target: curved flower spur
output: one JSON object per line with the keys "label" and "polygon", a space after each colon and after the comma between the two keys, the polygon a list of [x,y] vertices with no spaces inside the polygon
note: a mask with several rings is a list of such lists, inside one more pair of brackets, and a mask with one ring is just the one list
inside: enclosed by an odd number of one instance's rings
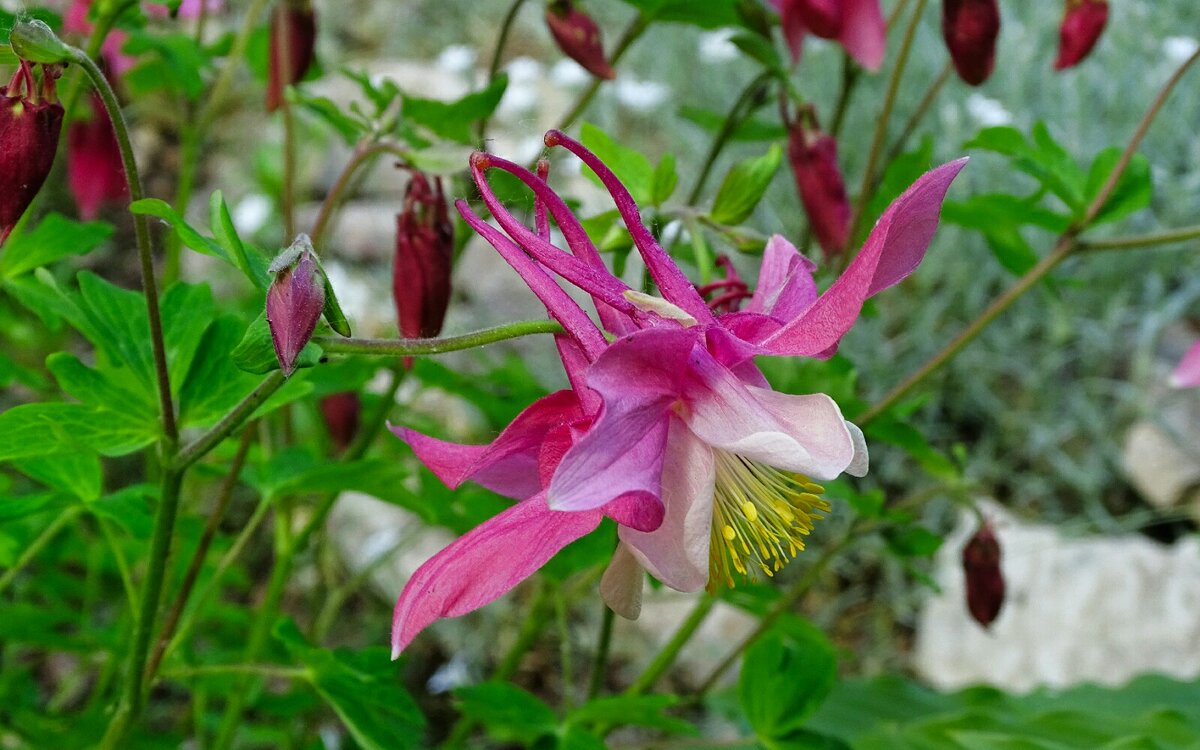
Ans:
{"label": "curved flower spur", "polygon": [[[734,584],[735,576],[772,575],[802,549],[813,522],[829,509],[818,481],[867,471],[867,454],[861,431],[844,420],[837,405],[825,394],[793,395],[774,392],[751,359],[757,354],[829,356],[858,317],[864,299],[904,279],[918,265],[935,230],[944,193],[966,160],[951,162],[923,176],[886,210],[854,261],[824,294],[818,295],[811,273],[814,266],[781,237],[773,236],[765,251],[759,283],[743,310],[717,314],[644,226],[630,193],[594,154],[559,131],[548,132],[546,145],[566,147],[592,169],[608,189],[662,297],[652,297],[631,289],[609,271],[578,220],[540,175],[494,155],[477,153],[470,159],[473,177],[500,230],[486,223],[461,200],[455,204],[465,220],[511,264],[567,333],[555,338],[571,387],[534,402],[490,445],[457,445],[401,428],[392,429],[437,476],[453,488],[470,479],[520,502],[452,543],[417,570],[398,600],[393,623],[393,651],[396,655],[426,626],[441,617],[461,615],[490,602],[533,573],[565,545],[595,529],[606,514],[618,523],[620,544],[601,584],[601,596],[620,615],[638,616],[644,570],[681,592]],[[528,228],[503,207],[485,178],[492,168],[512,173],[535,192],[536,229]],[[594,299],[600,326],[563,291],[550,272],[581,289]],[[562,250],[550,241],[549,217],[553,217],[569,248]]]}

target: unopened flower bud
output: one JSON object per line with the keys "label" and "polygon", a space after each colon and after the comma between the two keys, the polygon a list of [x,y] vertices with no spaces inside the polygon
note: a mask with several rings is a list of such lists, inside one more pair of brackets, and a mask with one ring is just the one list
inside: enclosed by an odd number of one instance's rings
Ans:
{"label": "unopened flower bud", "polygon": [[547,7],[545,17],[547,25],[562,52],[598,78],[610,80],[615,77],[615,73],[604,54],[600,28],[590,16],[576,8],[572,0],[553,0]]}
{"label": "unopened flower bud", "polygon": [[810,32],[819,37],[827,39],[837,39],[842,32],[843,20],[843,0],[792,0],[790,10],[798,15],[799,19]]}
{"label": "unopened flower bud", "polygon": [[1054,64],[1055,70],[1061,70],[1075,65],[1088,55],[1098,40],[1108,20],[1108,0],[1067,0],[1063,18],[1060,28],[1060,41],[1057,59]]}
{"label": "unopened flower bud", "polygon": [[403,210],[397,217],[396,251],[393,269],[393,292],[401,336],[408,338],[425,338],[437,336],[443,325],[451,291],[451,270],[453,251],[453,226],[449,219],[448,210],[440,179],[435,179],[433,189],[426,175],[414,173],[406,191]]}
{"label": "unopened flower bud", "polygon": [[18,20],[12,27],[10,41],[13,52],[21,59],[32,63],[53,64],[66,64],[73,60],[73,49],[62,41],[45,22],[37,19]]}
{"label": "unopened flower bud", "polygon": [[1000,28],[1000,16],[996,0],[944,0],[942,19],[943,35],[955,68],[962,80],[973,86],[981,85],[991,74],[994,66],[995,47]]}
{"label": "unopened flower bud", "polygon": [[356,390],[330,394],[320,400],[320,407],[323,418],[330,435],[333,445],[337,452],[344,451],[351,442],[359,429],[361,410],[361,401]]}
{"label": "unopened flower bud", "polygon": [[269,66],[266,106],[267,111],[273,111],[283,104],[285,87],[302,80],[314,60],[316,31],[315,24],[315,14],[311,5],[307,0],[281,0],[273,10],[270,23]]}
{"label": "unopened flower bud", "polygon": [[273,261],[269,269],[275,276],[266,296],[266,316],[277,358],[284,373],[289,376],[294,372],[297,358],[310,339],[321,316],[326,302],[324,274],[320,267],[309,239],[306,235],[300,235],[293,244]]}
{"label": "unopened flower bud", "polygon": [[88,220],[95,218],[104,204],[122,202],[128,198],[128,188],[121,156],[112,123],[98,94],[93,93],[90,98],[92,111],[90,119],[74,119],[69,126],[67,141],[67,166],[68,186],[75,200],[81,219]]}
{"label": "unopened flower bud", "polygon": [[799,194],[811,227],[827,258],[844,251],[849,236],[851,207],[847,195],[843,176],[837,163],[837,142],[833,137],[820,130],[810,110],[802,113],[800,118],[789,128],[788,154]]}
{"label": "unopened flower bud", "polygon": [[1001,548],[990,524],[984,521],[962,550],[962,562],[965,575],[967,607],[973,619],[987,629],[997,617],[1005,600],[1005,582],[1001,568]]}
{"label": "unopened flower bud", "polygon": [[63,107],[56,101],[54,83],[58,70],[53,66],[44,66],[40,82],[35,81],[31,64],[23,60],[9,84],[0,88],[0,245],[4,242],[43,184],[53,164],[64,113]]}

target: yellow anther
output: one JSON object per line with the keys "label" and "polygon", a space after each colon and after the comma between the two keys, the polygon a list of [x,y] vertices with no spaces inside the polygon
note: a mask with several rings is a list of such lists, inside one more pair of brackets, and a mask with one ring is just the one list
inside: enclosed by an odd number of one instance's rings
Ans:
{"label": "yellow anther", "polygon": [[747,501],[742,504],[742,510],[748,522],[752,523],[756,523],[758,519],[758,512],[753,502]]}
{"label": "yellow anther", "polygon": [[736,538],[737,534],[734,528],[726,523],[722,531],[723,537],[728,541],[732,541]]}

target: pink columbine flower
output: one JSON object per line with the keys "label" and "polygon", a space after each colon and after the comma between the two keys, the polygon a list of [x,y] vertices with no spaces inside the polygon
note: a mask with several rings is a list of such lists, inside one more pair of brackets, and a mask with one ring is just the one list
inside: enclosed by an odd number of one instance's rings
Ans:
{"label": "pink columbine flower", "polygon": [[962,80],[972,86],[978,86],[989,78],[994,68],[995,50],[1001,22],[997,0],[943,0],[942,27],[944,39],[956,70]]}
{"label": "pink columbine flower", "polygon": [[[111,77],[119,77],[136,64],[136,58],[121,51],[129,37],[128,33],[120,29],[112,29],[108,33],[101,48],[101,56]],[[89,35],[93,29],[93,24],[86,18],[94,0],[73,0],[64,17],[64,32],[81,36]]]}
{"label": "pink columbine flower", "polygon": [[827,259],[844,251],[847,244],[850,227],[851,209],[842,173],[838,164],[836,139],[820,129],[813,110],[808,108],[789,126],[788,141],[788,156],[799,195],[810,225]]}
{"label": "pink columbine flower", "polygon": [[572,0],[555,0],[547,5],[545,16],[547,26],[561,51],[589,72],[601,79],[612,80],[616,75],[604,53],[601,30],[592,17],[577,8]]}
{"label": "pink columbine flower", "polygon": [[1104,29],[1108,20],[1109,8],[1107,0],[1067,0],[1060,29],[1060,41],[1058,53],[1054,66],[1057,71],[1077,65],[1090,53]]}
{"label": "pink columbine flower", "polygon": [[1179,388],[1187,388],[1200,387],[1200,342],[1198,342],[1189,349],[1173,372],[1170,379],[1172,386]]}
{"label": "pink columbine flower", "polygon": [[780,15],[781,24],[794,63],[801,57],[804,37],[810,33],[822,38],[838,41],[853,59],[868,70],[877,71],[881,65],[886,51],[886,26],[878,0],[771,0]]}
{"label": "pink columbine flower", "polygon": [[0,246],[5,241],[40,189],[53,165],[64,113],[63,107],[57,100],[55,81],[60,71],[59,66],[43,66],[40,79],[35,78],[33,65],[22,59],[9,83],[0,87]]}
{"label": "pink columbine flower", "polygon": [[[736,576],[772,575],[801,550],[815,520],[830,509],[818,481],[867,471],[867,454],[861,432],[843,418],[837,404],[825,394],[793,395],[774,392],[751,360],[757,354],[829,355],[857,317],[864,299],[906,277],[919,262],[937,224],[942,197],[964,162],[950,163],[923,176],[885,212],[858,256],[831,289],[818,296],[809,263],[781,236],[769,242],[757,288],[744,309],[729,313],[731,298],[710,306],[647,230],[628,191],[593,153],[558,131],[549,132],[545,143],[569,149],[594,171],[609,190],[662,296],[652,297],[630,288],[608,271],[580,223],[540,176],[499,157],[476,153],[470,162],[475,182],[499,229],[483,221],[461,200],[456,205],[465,220],[513,266],[566,331],[557,344],[571,387],[534,402],[491,445],[456,445],[401,428],[392,428],[436,475],[452,487],[470,479],[520,502],[460,538],[417,570],[396,603],[392,647],[397,655],[420,630],[439,618],[464,614],[493,600],[538,569],[563,546],[595,529],[605,515],[617,521],[621,543],[601,583],[601,594],[612,609],[629,618],[639,614],[644,569],[672,588],[688,591],[733,584]],[[524,225],[503,207],[485,178],[492,167],[514,174],[535,192],[535,230]],[[551,273],[580,288],[594,300],[600,326],[558,285]],[[555,220],[569,250],[551,244],[547,214]],[[601,327],[617,338],[610,344]]]}
{"label": "pink columbine flower", "polygon": [[68,127],[67,148],[68,185],[78,208],[80,217],[86,220],[94,219],[105,204],[121,202],[128,199],[128,188],[122,160],[111,121],[98,94],[93,93],[90,97],[92,114],[88,120],[73,120]]}

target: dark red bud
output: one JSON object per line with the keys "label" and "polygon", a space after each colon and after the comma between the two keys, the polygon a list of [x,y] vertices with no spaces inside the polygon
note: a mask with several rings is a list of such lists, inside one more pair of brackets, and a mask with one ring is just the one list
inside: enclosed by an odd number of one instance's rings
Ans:
{"label": "dark red bud", "polygon": [[273,111],[283,104],[285,87],[301,80],[313,62],[316,32],[314,11],[308,3],[297,3],[284,0],[276,5],[271,15],[270,30],[269,74],[266,101],[266,111]]}
{"label": "dark red bud", "polygon": [[990,75],[994,66],[995,47],[1000,28],[1000,16],[996,0],[944,0],[942,24],[944,38],[954,65],[961,79],[972,86],[981,85]]}
{"label": "dark red bud", "polygon": [[125,202],[128,198],[128,188],[123,165],[112,123],[99,96],[94,93],[90,96],[92,113],[90,119],[72,121],[69,127],[67,142],[67,167],[69,188],[76,202],[81,219],[88,220],[95,218],[103,204]]}
{"label": "dark red bud", "polygon": [[836,139],[815,127],[810,127],[802,118],[789,128],[788,154],[798,191],[812,230],[827,257],[844,252],[848,239],[851,209],[847,195],[843,176],[838,165]]}
{"label": "dark red bud", "polygon": [[797,14],[798,18],[808,30],[815,35],[827,39],[836,39],[841,35],[843,22],[842,0],[793,0],[791,11]]}
{"label": "dark red bud", "polygon": [[962,562],[965,575],[967,606],[973,619],[986,628],[996,619],[1003,605],[1005,596],[1005,583],[1001,567],[1001,549],[990,523],[984,522],[962,549]]}
{"label": "dark red bud", "polygon": [[453,229],[440,179],[434,180],[435,191],[424,174],[414,173],[406,192],[403,210],[397,217],[396,251],[393,269],[393,292],[401,336],[409,338],[438,336],[442,328],[451,292],[451,270],[453,251]]}
{"label": "dark red bud", "polygon": [[610,80],[615,77],[615,72],[608,62],[604,54],[600,28],[591,17],[576,8],[571,0],[556,0],[547,7],[545,18],[548,26],[561,51],[594,75],[600,78]]}
{"label": "dark red bud", "polygon": [[1060,29],[1060,41],[1058,55],[1054,65],[1055,70],[1061,70],[1075,65],[1088,55],[1098,40],[1108,20],[1108,0],[1067,0],[1064,15]]}
{"label": "dark red bud", "polygon": [[266,295],[266,315],[278,361],[284,373],[289,376],[294,372],[297,358],[311,337],[325,305],[324,275],[319,266],[308,238],[303,235],[272,263],[271,270],[276,275]]}
{"label": "dark red bud", "polygon": [[361,403],[358,393],[354,391],[348,391],[332,394],[321,399],[320,404],[321,412],[333,443],[337,452],[344,451],[353,439],[359,429],[361,410]]}
{"label": "dark red bud", "polygon": [[54,98],[54,79],[56,72],[43,67],[43,76],[39,85],[34,79],[31,64],[22,61],[10,84],[0,87],[0,246],[4,242],[43,184],[53,164],[64,113],[63,107]]}

